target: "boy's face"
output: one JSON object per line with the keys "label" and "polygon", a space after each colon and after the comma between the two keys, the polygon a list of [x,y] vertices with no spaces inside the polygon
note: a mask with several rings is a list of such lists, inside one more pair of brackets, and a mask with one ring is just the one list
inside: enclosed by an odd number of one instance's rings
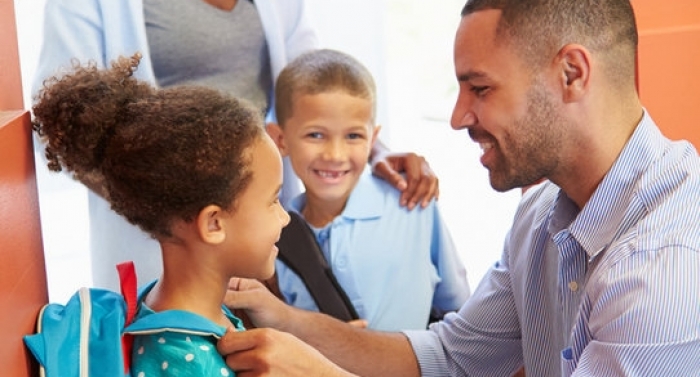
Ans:
{"label": "boy's face", "polygon": [[373,105],[370,100],[352,95],[341,90],[310,95],[299,95],[294,98],[292,115],[280,129],[272,126],[277,132],[278,137],[273,136],[283,155],[288,155],[294,170],[305,186],[307,199],[344,205],[368,162],[369,155],[379,129],[373,125]]}

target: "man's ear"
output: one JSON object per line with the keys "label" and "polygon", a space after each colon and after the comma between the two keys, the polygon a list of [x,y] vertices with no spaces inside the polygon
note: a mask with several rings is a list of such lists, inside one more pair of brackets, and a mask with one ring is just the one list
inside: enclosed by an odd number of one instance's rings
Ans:
{"label": "man's ear", "polygon": [[589,89],[591,70],[591,56],[588,50],[584,47],[577,44],[568,44],[561,48],[557,56],[557,68],[560,73],[560,82],[563,93],[563,99],[566,103],[579,101]]}
{"label": "man's ear", "polygon": [[271,122],[267,124],[266,129],[267,132],[278,148],[282,157],[288,156],[287,155],[286,147],[284,137],[284,133],[281,126],[279,124]]}
{"label": "man's ear", "polygon": [[216,205],[209,205],[200,211],[196,219],[196,223],[199,236],[203,242],[211,244],[220,244],[226,239],[225,222],[228,218],[225,216],[225,211]]}

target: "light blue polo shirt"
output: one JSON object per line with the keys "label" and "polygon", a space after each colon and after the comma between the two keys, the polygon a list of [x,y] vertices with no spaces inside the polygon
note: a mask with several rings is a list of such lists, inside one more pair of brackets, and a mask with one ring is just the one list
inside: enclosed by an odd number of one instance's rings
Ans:
{"label": "light blue polo shirt", "polygon": [[[323,229],[314,229],[316,237],[333,272],[357,311],[360,317],[367,320],[370,328],[389,331],[426,328],[432,310],[441,313],[458,310],[470,294],[465,269],[456,251],[453,241],[434,200],[425,209],[417,208],[410,211],[399,205],[400,192],[384,181],[371,175],[366,168],[350,196],[344,211]],[[276,264],[280,288],[287,302],[299,308],[318,311],[317,307],[301,279],[282,262],[278,260]],[[288,203],[288,209],[301,213],[306,201],[305,195],[301,194]]]}

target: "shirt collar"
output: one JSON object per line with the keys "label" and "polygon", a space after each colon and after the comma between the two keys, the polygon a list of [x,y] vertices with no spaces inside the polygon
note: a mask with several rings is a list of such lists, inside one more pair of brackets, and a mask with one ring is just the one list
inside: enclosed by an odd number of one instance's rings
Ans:
{"label": "shirt collar", "polygon": [[[362,173],[356,185],[350,195],[343,211],[339,217],[352,220],[362,220],[380,217],[386,200],[385,194],[386,190],[378,186],[389,184],[373,177],[369,168],[365,168]],[[289,200],[288,205],[289,210],[299,213],[304,208],[306,201],[306,195],[303,193]]]}
{"label": "shirt collar", "polygon": [[[642,216],[645,211],[645,207],[634,194],[638,187],[638,183],[647,169],[659,158],[664,149],[662,144],[667,142],[645,109],[643,116],[629,140],[614,163],[582,210],[573,220],[569,229],[571,233],[583,248],[591,259],[607,247],[633,224],[634,220]],[[562,192],[559,201],[564,199],[569,200]]]}

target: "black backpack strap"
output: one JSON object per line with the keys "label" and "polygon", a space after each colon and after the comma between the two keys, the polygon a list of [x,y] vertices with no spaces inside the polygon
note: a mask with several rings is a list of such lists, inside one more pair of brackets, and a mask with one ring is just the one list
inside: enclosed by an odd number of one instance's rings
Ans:
{"label": "black backpack strap", "polygon": [[356,311],[351,302],[333,274],[317,242],[314,234],[304,219],[297,213],[289,210],[290,222],[283,230],[277,245],[279,251],[278,258],[300,277],[306,286],[321,312],[327,314],[344,321],[354,320],[359,318]]}

